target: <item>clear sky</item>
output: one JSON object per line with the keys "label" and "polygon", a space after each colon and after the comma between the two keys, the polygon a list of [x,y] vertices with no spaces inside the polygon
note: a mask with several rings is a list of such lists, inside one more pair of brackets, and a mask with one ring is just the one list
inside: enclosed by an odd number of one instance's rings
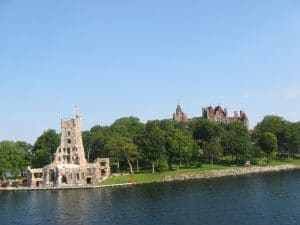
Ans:
{"label": "clear sky", "polygon": [[73,117],[73,108],[76,104],[80,105],[84,130],[96,124],[109,125],[116,119],[124,116],[135,115],[143,121],[154,119],[170,118],[179,99],[184,111],[190,116],[200,116],[202,106],[222,104],[231,114],[235,110],[244,109],[248,115],[252,127],[267,114],[277,114],[293,121],[300,121],[300,1],[265,0],[237,1],[193,1],[185,0],[117,1],[35,0],[0,0],[0,94],[1,98],[0,125],[0,139],[23,140],[33,143],[43,131],[49,128],[60,129],[60,117]]}

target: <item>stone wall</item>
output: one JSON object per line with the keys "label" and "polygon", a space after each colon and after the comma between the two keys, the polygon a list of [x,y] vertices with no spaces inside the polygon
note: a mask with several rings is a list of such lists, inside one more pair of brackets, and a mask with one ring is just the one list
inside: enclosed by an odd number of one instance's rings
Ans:
{"label": "stone wall", "polygon": [[94,184],[98,184],[98,182],[110,176],[110,160],[107,158],[98,158],[92,163],[87,163],[82,140],[81,127],[81,117],[78,115],[73,119],[61,120],[61,142],[56,152],[54,161],[43,168],[35,169],[28,168],[27,175],[29,187],[52,187],[73,186]]}

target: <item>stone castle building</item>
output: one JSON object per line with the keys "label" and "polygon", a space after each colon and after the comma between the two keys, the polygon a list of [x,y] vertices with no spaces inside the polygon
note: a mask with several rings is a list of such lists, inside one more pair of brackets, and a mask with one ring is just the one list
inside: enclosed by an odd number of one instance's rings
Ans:
{"label": "stone castle building", "polygon": [[187,116],[182,110],[181,106],[178,104],[176,108],[176,112],[173,113],[173,120],[177,122],[188,122],[188,120]]}
{"label": "stone castle building", "polygon": [[202,109],[202,117],[209,120],[214,121],[218,123],[231,123],[236,121],[240,121],[241,122],[247,127],[249,127],[249,121],[247,116],[245,112],[241,110],[240,111],[240,112],[235,111],[234,114],[234,116],[229,116],[227,110],[228,109],[222,109],[221,105],[214,108],[211,106],[208,107]]}
{"label": "stone castle building", "polygon": [[177,122],[187,122],[192,121],[192,120],[201,118],[205,119],[219,123],[231,123],[236,121],[240,121],[247,127],[249,127],[249,121],[247,116],[245,112],[241,110],[240,112],[235,111],[233,116],[229,116],[228,113],[227,109],[224,109],[220,106],[215,107],[215,108],[211,106],[202,108],[202,117],[192,118],[188,118],[186,114],[182,110],[180,105],[177,105],[176,111],[173,115],[173,120]]}
{"label": "stone castle building", "polygon": [[110,163],[108,158],[97,158],[94,163],[88,163],[85,156],[81,132],[81,117],[77,114],[74,119],[61,120],[61,142],[56,152],[54,161],[43,168],[35,169],[28,168],[27,175],[27,183],[29,187],[52,187],[75,186],[81,185],[96,184],[110,175]]}

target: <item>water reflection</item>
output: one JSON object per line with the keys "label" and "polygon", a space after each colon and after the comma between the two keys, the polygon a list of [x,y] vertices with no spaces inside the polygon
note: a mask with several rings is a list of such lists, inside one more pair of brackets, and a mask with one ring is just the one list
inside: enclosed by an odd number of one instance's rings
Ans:
{"label": "water reflection", "polygon": [[104,224],[194,224],[250,224],[299,224],[300,218],[298,211],[300,204],[300,171],[271,174],[240,177],[231,177],[207,180],[156,184],[152,184],[123,188],[114,188],[87,190],[72,190],[29,192],[0,192],[0,224],[43,224],[47,225],[58,224],[66,225],[70,224],[74,225],[81,224],[93,225]]}

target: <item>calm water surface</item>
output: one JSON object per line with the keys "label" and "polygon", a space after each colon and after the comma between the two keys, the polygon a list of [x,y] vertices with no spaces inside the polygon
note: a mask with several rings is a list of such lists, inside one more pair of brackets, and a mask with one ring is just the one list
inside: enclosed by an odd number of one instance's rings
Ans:
{"label": "calm water surface", "polygon": [[255,175],[243,177],[231,177],[208,180],[158,184],[151,184],[132,187],[85,190],[42,191],[32,192],[0,192],[0,224],[10,225],[17,224],[33,225],[38,224],[46,225],[85,224],[89,225],[114,224],[157,224],[161,225],[172,224],[200,224],[225,225],[229,224],[258,225],[282,225],[300,225],[300,171],[287,172],[261,175]]}

